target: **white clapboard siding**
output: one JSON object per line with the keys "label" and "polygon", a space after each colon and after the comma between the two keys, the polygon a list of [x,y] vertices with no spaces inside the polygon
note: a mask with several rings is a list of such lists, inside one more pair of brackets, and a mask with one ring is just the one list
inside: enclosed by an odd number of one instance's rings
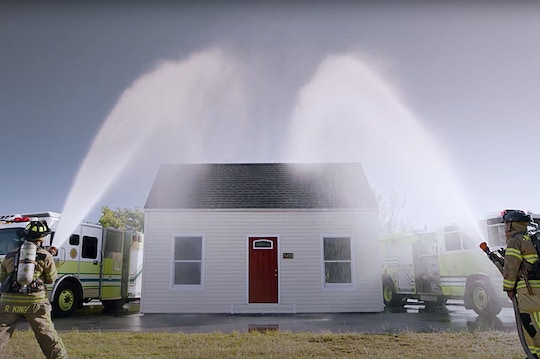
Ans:
{"label": "white clapboard siding", "polygon": [[[381,275],[376,228],[377,215],[375,211],[271,210],[190,210],[148,210],[145,214],[145,241],[141,311],[145,313],[232,313],[349,312],[378,312],[383,310]],[[248,304],[248,238],[252,236],[278,236],[279,304]],[[173,236],[196,235],[204,237],[204,285],[202,289],[188,290],[171,289],[171,279]],[[354,279],[354,288],[338,290],[323,288],[322,238],[326,235],[333,236],[350,236],[352,240]],[[283,252],[294,253],[294,259],[282,259]]]}

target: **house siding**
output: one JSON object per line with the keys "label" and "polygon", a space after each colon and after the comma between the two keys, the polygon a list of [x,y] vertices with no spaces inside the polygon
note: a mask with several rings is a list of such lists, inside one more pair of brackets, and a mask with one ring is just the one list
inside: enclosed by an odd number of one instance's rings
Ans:
{"label": "house siding", "polygon": [[[203,210],[187,211],[181,210],[153,210],[145,211],[145,241],[143,283],[141,306],[142,313],[247,313],[266,312],[270,313],[347,312],[379,312],[383,310],[379,248],[376,230],[377,210],[354,211],[350,210]],[[278,238],[278,304],[248,304],[248,252],[247,241],[250,236],[270,236]],[[195,235],[204,237],[203,289],[179,289],[171,287],[173,236]],[[340,290],[324,288],[323,279],[322,238],[326,236],[350,236],[352,244],[353,276],[353,288]],[[294,253],[294,259],[282,259],[283,252]]]}

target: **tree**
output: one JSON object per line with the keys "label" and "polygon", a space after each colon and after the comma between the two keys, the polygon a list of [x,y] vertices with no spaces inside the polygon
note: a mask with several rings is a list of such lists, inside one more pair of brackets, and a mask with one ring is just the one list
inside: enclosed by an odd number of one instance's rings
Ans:
{"label": "tree", "polygon": [[143,232],[144,228],[144,215],[140,208],[136,207],[134,209],[122,208],[117,208],[113,212],[107,205],[101,208],[102,215],[98,223],[104,227],[108,227],[120,229],[125,230],[133,230]]}
{"label": "tree", "polygon": [[393,189],[386,199],[379,194],[375,195],[379,209],[379,232],[382,234],[394,233],[398,231],[404,230],[408,227],[401,217],[401,212],[407,202]]}

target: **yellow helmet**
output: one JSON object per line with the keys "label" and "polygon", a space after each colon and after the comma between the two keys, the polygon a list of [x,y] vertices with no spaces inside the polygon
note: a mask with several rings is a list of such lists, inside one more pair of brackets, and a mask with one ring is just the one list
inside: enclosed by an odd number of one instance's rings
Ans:
{"label": "yellow helmet", "polygon": [[51,231],[49,227],[45,221],[31,221],[25,228],[25,237],[26,239],[31,241],[44,237],[49,234],[51,233]]}

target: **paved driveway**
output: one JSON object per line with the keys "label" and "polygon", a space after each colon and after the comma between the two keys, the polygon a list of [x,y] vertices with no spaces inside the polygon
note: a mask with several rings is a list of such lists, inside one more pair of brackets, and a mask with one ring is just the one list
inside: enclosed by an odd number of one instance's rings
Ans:
{"label": "paved driveway", "polygon": [[[102,314],[99,306],[86,307],[69,318],[57,318],[53,320],[58,331],[68,331],[76,329],[80,331],[93,331],[152,332],[164,331],[169,332],[200,333],[220,332],[225,333],[272,329],[295,332],[337,332],[390,333],[404,331],[426,332],[449,331],[473,331],[494,330],[512,331],[516,329],[512,308],[506,308],[495,318],[487,320],[480,319],[473,311],[465,310],[460,303],[448,304],[446,310],[426,311],[422,305],[408,305],[401,312],[367,313],[312,314],[255,315],[203,314],[142,314],[133,309],[114,314]],[[27,323],[21,323],[22,329]]]}

